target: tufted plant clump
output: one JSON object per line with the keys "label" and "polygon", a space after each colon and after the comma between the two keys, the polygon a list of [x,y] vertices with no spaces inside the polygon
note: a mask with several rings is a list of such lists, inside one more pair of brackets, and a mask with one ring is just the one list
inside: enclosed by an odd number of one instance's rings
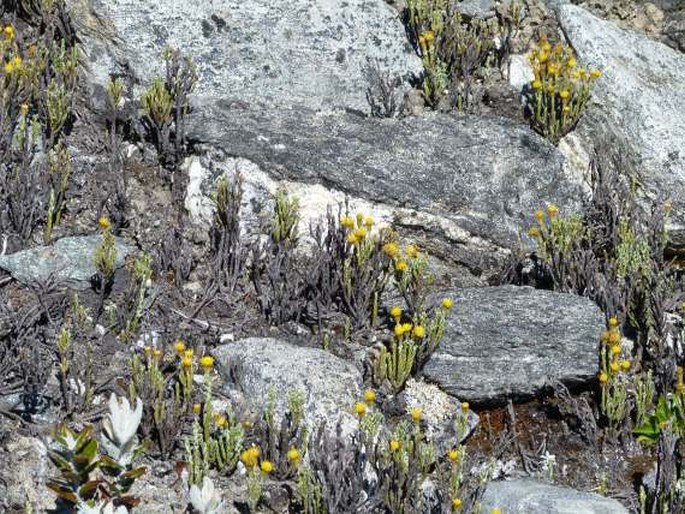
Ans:
{"label": "tufted plant clump", "polygon": [[526,95],[527,97],[530,120],[532,128],[555,144],[575,127],[590,97],[593,82],[601,76],[601,72],[596,69],[589,70],[579,65],[572,49],[560,42],[553,46],[543,37],[530,54],[530,61],[533,68],[534,78]]}
{"label": "tufted plant clump", "polygon": [[448,0],[408,0],[405,16],[406,24],[424,67],[423,90],[425,100],[431,107],[445,110],[456,109],[461,110],[474,108],[482,98],[485,84],[494,70],[502,65],[509,55],[512,36],[518,29],[521,19],[521,8],[515,1],[503,11],[498,10],[497,19],[485,20],[474,18],[466,21],[459,12],[455,11]]}

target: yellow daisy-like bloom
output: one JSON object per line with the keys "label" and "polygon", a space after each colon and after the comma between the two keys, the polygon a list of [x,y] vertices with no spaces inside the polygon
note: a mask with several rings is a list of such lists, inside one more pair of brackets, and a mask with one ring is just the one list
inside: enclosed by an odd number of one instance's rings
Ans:
{"label": "yellow daisy-like bloom", "polygon": [[201,413],[201,404],[199,403],[195,403],[194,405],[193,403],[192,410],[193,414],[198,415]]}
{"label": "yellow daisy-like bloom", "polygon": [[181,357],[186,349],[186,344],[181,340],[177,340],[174,345],[174,349],[176,353]]}
{"label": "yellow daisy-like bloom", "polygon": [[617,362],[611,362],[610,367],[611,371],[615,373],[616,373],[619,371],[620,367],[619,363]]}
{"label": "yellow daisy-like bloom", "polygon": [[403,323],[402,325],[402,329],[403,333],[407,333],[411,332],[413,327],[411,323]]}
{"label": "yellow daisy-like bloom", "polygon": [[611,328],[616,328],[618,325],[618,321],[617,317],[611,317],[610,319],[609,317],[608,323]]}
{"label": "yellow daisy-like bloom", "polygon": [[17,69],[21,67],[23,63],[23,61],[21,57],[17,56],[15,56],[12,61],[15,66]]}
{"label": "yellow daisy-like bloom", "polygon": [[228,426],[228,422],[226,416],[219,414],[218,414],[214,416],[214,421],[217,427],[221,429],[225,428]]}
{"label": "yellow daisy-like bloom", "polygon": [[368,233],[367,229],[363,227],[359,227],[352,233],[360,240],[361,240],[365,239]]}
{"label": "yellow daisy-like bloom", "polygon": [[562,100],[567,100],[569,99],[571,94],[569,90],[562,90],[559,94]]}
{"label": "yellow daisy-like bloom", "polygon": [[355,233],[352,233],[348,235],[346,239],[347,243],[351,244],[351,245],[355,246],[361,242]]}
{"label": "yellow daisy-like bloom", "polygon": [[360,417],[361,419],[366,414],[367,410],[367,406],[366,404],[361,402],[356,402],[353,408],[353,409],[356,415]]}
{"label": "yellow daisy-like bloom", "polygon": [[462,505],[462,501],[458,498],[456,498],[452,500],[452,508],[455,509],[460,509]]}
{"label": "yellow daisy-like bloom", "polygon": [[400,318],[402,313],[402,309],[398,306],[393,306],[390,310],[390,316],[396,320]]}
{"label": "yellow daisy-like bloom", "polygon": [[622,360],[620,363],[621,369],[626,372],[630,370],[631,366],[631,361],[629,360]]}
{"label": "yellow daisy-like bloom", "polygon": [[418,423],[420,422],[423,415],[423,412],[421,408],[417,407],[411,409],[410,414],[411,418],[414,423]]}
{"label": "yellow daisy-like bloom", "polygon": [[618,355],[621,353],[621,349],[620,345],[613,345],[611,348],[611,354],[614,355]]}
{"label": "yellow daisy-like bloom", "polygon": [[601,71],[597,69],[593,69],[590,73],[591,78],[596,79],[598,79],[600,76],[601,78]]}
{"label": "yellow daisy-like bloom", "polygon": [[540,209],[535,211],[534,216],[538,223],[542,223],[545,217],[545,214],[543,210]]}
{"label": "yellow daisy-like bloom", "polygon": [[600,384],[606,384],[608,381],[609,380],[609,376],[605,372],[601,372],[598,377]]}
{"label": "yellow daisy-like bloom", "polygon": [[210,371],[213,367],[215,362],[213,357],[209,355],[206,355],[201,358],[199,362],[204,371]]}
{"label": "yellow daisy-like bloom", "polygon": [[398,324],[400,323],[396,324],[393,330],[394,335],[399,338],[403,336],[404,334],[404,330],[402,324]]}
{"label": "yellow daisy-like bloom", "polygon": [[465,414],[469,412],[470,406],[468,402],[462,402],[461,405],[462,410]]}
{"label": "yellow daisy-like bloom", "polygon": [[547,62],[548,60],[548,53],[547,53],[543,51],[538,55],[538,59],[541,64],[543,64]]}
{"label": "yellow daisy-like bloom", "polygon": [[575,58],[573,57],[572,57],[568,59],[567,63],[567,67],[570,69],[574,68],[576,66],[577,62]]}
{"label": "yellow daisy-like bloom", "polygon": [[345,215],[346,216],[342,216],[340,222],[341,226],[347,229],[351,229],[354,228],[355,223],[352,217]]}
{"label": "yellow daisy-like bloom", "polygon": [[191,348],[187,348],[183,353],[184,358],[188,358],[192,359],[194,355],[194,350]]}
{"label": "yellow daisy-like bloom", "polygon": [[555,88],[553,84],[549,84],[547,88],[547,93],[551,96],[555,94]]}
{"label": "yellow daisy-like bloom", "polygon": [[528,230],[528,235],[533,238],[536,238],[540,237],[541,234],[539,228],[535,226],[531,226]]}
{"label": "yellow daisy-like bloom", "polygon": [[495,508],[490,511],[490,514],[502,514],[502,510],[499,508]]}
{"label": "yellow daisy-like bloom", "polygon": [[412,336],[416,339],[421,339],[425,337],[425,329],[423,326],[419,325],[415,325],[412,331]]}
{"label": "yellow daisy-like bloom", "polygon": [[453,300],[450,298],[444,298],[441,302],[441,308],[446,311],[451,309],[453,306]]}
{"label": "yellow daisy-like bloom", "polygon": [[107,231],[111,228],[111,224],[110,221],[107,216],[102,215],[98,220],[98,224],[102,231]]}
{"label": "yellow daisy-like bloom", "polygon": [[374,225],[374,221],[373,217],[369,216],[367,216],[364,221],[364,226],[368,229],[370,230],[373,226]]}
{"label": "yellow daisy-like bloom", "polygon": [[447,456],[450,461],[455,462],[459,459],[460,455],[459,450],[455,448],[456,449],[452,449],[447,452]]}
{"label": "yellow daisy-like bloom", "polygon": [[23,116],[26,116],[28,112],[29,108],[28,104],[24,103],[20,105],[20,110]]}
{"label": "yellow daisy-like bloom", "polygon": [[160,359],[162,355],[162,354],[161,350],[157,349],[156,349],[154,350],[153,351],[153,357],[156,359]]}
{"label": "yellow daisy-like bloom", "polygon": [[399,246],[395,243],[393,242],[389,242],[385,244],[384,244],[382,248],[383,251],[388,257],[393,258],[397,257],[399,254],[400,250]]}
{"label": "yellow daisy-like bloom", "polygon": [[395,269],[397,272],[402,273],[406,272],[408,268],[408,264],[405,260],[399,259],[395,264]]}
{"label": "yellow daisy-like bloom", "polygon": [[539,80],[534,80],[531,85],[534,90],[536,91],[541,90],[543,85],[541,81]]}
{"label": "yellow daisy-like bloom", "polygon": [[246,468],[251,469],[257,465],[259,457],[261,453],[258,447],[253,446],[248,449],[242,452],[240,458],[241,462],[245,465]]}
{"label": "yellow daisy-like bloom", "polygon": [[417,257],[418,257],[419,252],[417,247],[416,246],[412,244],[413,245],[408,245],[405,251],[406,255],[411,258],[413,259]]}
{"label": "yellow daisy-like bloom", "polygon": [[370,405],[375,403],[376,401],[376,393],[375,391],[371,389],[367,389],[364,393],[364,400],[366,403]]}
{"label": "yellow daisy-like bloom", "polygon": [[9,25],[4,28],[4,32],[5,36],[9,41],[14,40],[15,36],[15,30],[13,26]]}
{"label": "yellow daisy-like bloom", "polygon": [[149,357],[152,355],[153,349],[149,346],[145,346],[143,352],[144,350],[145,355]]}
{"label": "yellow daisy-like bloom", "polygon": [[567,114],[571,112],[571,108],[569,105],[565,105],[562,110],[564,114]]}
{"label": "yellow daisy-like bloom", "polygon": [[267,460],[265,460],[260,463],[260,468],[262,472],[262,473],[267,474],[271,473],[274,469],[274,466],[272,462]]}
{"label": "yellow daisy-like bloom", "polygon": [[401,447],[401,443],[397,440],[391,440],[389,443],[390,449],[394,452],[398,451]]}
{"label": "yellow daisy-like bloom", "polygon": [[608,337],[608,341],[612,346],[619,343],[621,339],[620,333],[615,330],[611,330]]}
{"label": "yellow daisy-like bloom", "polygon": [[187,357],[183,357],[182,362],[182,366],[187,369],[188,369],[192,368],[193,362],[192,358]]}
{"label": "yellow daisy-like bloom", "polygon": [[294,464],[298,463],[301,457],[300,452],[297,448],[291,448],[287,453],[287,457],[290,462]]}
{"label": "yellow daisy-like bloom", "polygon": [[430,43],[435,40],[435,33],[431,30],[427,30],[423,35],[424,39],[426,43]]}

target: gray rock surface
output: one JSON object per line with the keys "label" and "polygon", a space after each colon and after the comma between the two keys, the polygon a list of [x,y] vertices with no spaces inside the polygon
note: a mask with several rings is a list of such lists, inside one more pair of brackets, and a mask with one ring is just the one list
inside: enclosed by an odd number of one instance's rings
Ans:
{"label": "gray rock surface", "polygon": [[495,0],[461,0],[453,4],[454,8],[462,14],[468,17],[488,18],[495,15]]}
{"label": "gray rock surface", "polygon": [[604,327],[603,317],[598,307],[590,301],[578,296],[534,289],[529,287],[502,286],[448,291],[443,294],[455,299],[440,346],[424,367],[423,374],[427,380],[437,383],[442,389],[460,399],[476,403],[500,403],[509,398],[530,398],[551,379],[577,385],[594,377],[598,370],[598,352],[599,336]]}
{"label": "gray rock surface", "polygon": [[[309,427],[315,427],[326,419],[332,426],[343,412],[351,413],[353,404],[361,399],[362,391],[362,375],[352,364],[321,349],[300,347],[276,339],[264,338],[250,338],[223,345],[212,351],[216,359],[217,368],[227,383],[227,389],[238,389],[258,413],[264,406],[272,387],[277,398],[276,415],[280,416],[285,412],[288,394],[297,391],[305,396],[305,421]],[[237,367],[239,373],[230,372]],[[232,376],[237,376],[237,382],[233,381]]]}
{"label": "gray rock surface", "polygon": [[518,241],[520,231],[531,219],[534,211],[549,202],[555,202],[564,213],[579,210],[584,193],[580,180],[566,175],[563,157],[557,150],[527,128],[501,118],[434,114],[418,119],[411,118],[396,120],[365,118],[346,113],[324,114],[297,109],[274,112],[261,112],[219,103],[199,106],[188,120],[188,133],[193,140],[224,152],[227,157],[247,159],[274,179],[319,185],[404,214],[396,220],[400,229],[410,229],[425,235],[430,244],[429,251],[452,262],[465,263],[472,269],[492,269],[496,247],[509,248]]}
{"label": "gray rock surface", "polygon": [[685,199],[683,195],[685,180],[685,55],[644,35],[622,29],[613,23],[601,19],[575,5],[561,5],[558,10],[561,27],[582,61],[600,69],[604,75],[597,81],[593,94],[593,105],[579,126],[579,135],[584,138],[589,146],[597,146],[605,151],[615,137],[619,144],[637,160],[643,183],[651,193],[662,191],[672,196],[674,207],[672,215],[673,229],[669,235],[675,247],[685,247]]}
{"label": "gray rock surface", "polygon": [[[58,240],[50,246],[41,246],[24,250],[8,255],[0,256],[0,268],[6,270],[18,281],[24,283],[45,283],[50,280],[57,284],[77,289],[88,289],[91,285],[90,279],[96,272],[94,261],[94,252],[101,243],[101,235],[83,236],[66,237]],[[133,250],[120,240],[116,240],[117,253],[116,262],[117,267],[122,266],[126,257]]]}
{"label": "gray rock surface", "polygon": [[482,501],[483,511],[489,513],[491,509],[498,508],[506,514],[628,514],[628,510],[616,500],[563,487],[551,485],[546,483],[528,479],[491,482],[487,485]]}
{"label": "gray rock surface", "polygon": [[125,71],[132,74],[138,82],[147,83],[154,74],[163,74],[162,51],[168,44],[192,56],[198,66],[199,78],[197,94],[221,98],[237,98],[243,101],[282,106],[302,103],[313,108],[349,108],[369,112],[365,94],[368,84],[367,69],[368,59],[379,59],[382,68],[393,76],[407,78],[422,73],[422,66],[407,40],[398,14],[382,0],[258,0],[247,2],[236,0],[218,0],[197,2],[121,0],[69,0],[76,26],[84,40],[93,83],[104,85],[110,73]]}

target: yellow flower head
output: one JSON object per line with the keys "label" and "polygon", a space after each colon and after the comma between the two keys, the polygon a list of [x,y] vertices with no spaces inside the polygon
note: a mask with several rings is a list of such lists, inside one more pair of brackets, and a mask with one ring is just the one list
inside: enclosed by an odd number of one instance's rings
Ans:
{"label": "yellow flower head", "polygon": [[353,233],[360,241],[366,238],[366,237],[368,233],[367,229],[363,227],[358,227]]}
{"label": "yellow flower head", "polygon": [[435,40],[435,33],[431,30],[427,30],[423,35],[425,42],[429,44],[430,43]]}
{"label": "yellow flower head", "polygon": [[294,464],[298,463],[301,457],[300,452],[297,448],[291,448],[287,453],[287,457],[290,462]]}
{"label": "yellow flower head", "polygon": [[371,389],[367,389],[364,393],[364,401],[368,404],[370,405],[375,403],[376,399],[376,393],[375,391]]}
{"label": "yellow flower head", "polygon": [[629,360],[622,360],[620,363],[621,369],[626,372],[630,370],[631,366],[631,361]]}
{"label": "yellow flower head", "polygon": [[162,355],[162,354],[161,350],[157,349],[154,349],[153,352],[153,357],[156,359],[160,359]]}
{"label": "yellow flower head", "polygon": [[493,508],[490,512],[490,514],[502,514],[502,510],[499,508]]}
{"label": "yellow flower head", "polygon": [[346,216],[342,216],[340,222],[342,227],[347,228],[345,229],[350,229],[354,228],[355,223],[352,217],[345,215]]}
{"label": "yellow flower head", "polygon": [[456,509],[460,509],[462,505],[462,501],[458,498],[454,498],[452,501],[452,508],[456,510]]}
{"label": "yellow flower head", "polygon": [[567,67],[570,69],[574,68],[576,66],[577,62],[575,58],[574,57],[570,57],[567,62]]}
{"label": "yellow flower head", "polygon": [[615,361],[610,363],[610,368],[613,373],[617,373],[619,371],[620,367],[619,363]]}
{"label": "yellow flower head", "polygon": [[20,110],[23,116],[26,116],[28,112],[29,108],[28,104],[24,103],[20,105]]}
{"label": "yellow flower head", "polygon": [[609,333],[608,340],[609,344],[613,346],[620,343],[621,337],[620,333],[616,330],[611,330]]}
{"label": "yellow flower head", "polygon": [[423,415],[423,412],[421,408],[417,407],[411,409],[410,414],[411,418],[414,423],[418,423],[420,422]]}
{"label": "yellow flower head", "polygon": [[272,462],[267,460],[265,460],[260,463],[260,468],[262,472],[262,473],[267,474],[271,473],[274,469],[274,466]]}
{"label": "yellow flower head", "polygon": [[613,345],[611,348],[611,354],[614,355],[618,355],[621,353],[621,349],[620,345]]}
{"label": "yellow flower head", "polygon": [[540,237],[541,234],[539,228],[535,226],[531,226],[528,230],[528,235],[533,238],[537,238]]}
{"label": "yellow flower head", "polygon": [[352,233],[348,235],[346,239],[347,243],[351,244],[351,245],[355,246],[361,242],[356,233]]}
{"label": "yellow flower head", "polygon": [[534,216],[536,220],[538,223],[542,223],[545,217],[545,214],[543,210],[539,209],[535,211]]}
{"label": "yellow flower head", "polygon": [[388,257],[393,258],[397,257],[399,254],[400,250],[399,246],[395,243],[393,242],[389,242],[385,244],[384,244],[382,248],[383,251]]}
{"label": "yellow flower head", "polygon": [[183,353],[184,358],[187,358],[192,359],[194,355],[194,350],[191,348],[187,348]]}
{"label": "yellow flower head", "polygon": [[405,251],[406,255],[411,258],[413,259],[417,257],[419,253],[418,249],[415,245],[411,244],[412,245],[408,245]]}
{"label": "yellow flower head", "polygon": [[228,426],[228,422],[226,416],[217,413],[214,417],[214,421],[217,427],[221,429],[225,428]]}
{"label": "yellow flower head", "polygon": [[192,367],[193,363],[192,356],[191,358],[187,357],[184,356],[182,360],[182,366],[187,369],[193,368]]}
{"label": "yellow flower head", "polygon": [[194,405],[193,403],[192,410],[193,414],[198,415],[201,413],[201,404],[199,403],[195,403]]}
{"label": "yellow flower head", "polygon": [[201,367],[203,368],[203,370],[207,372],[211,370],[214,365],[214,359],[211,355],[206,355],[201,358],[199,362]]}
{"label": "yellow flower head", "polygon": [[11,41],[14,40],[15,36],[15,30],[13,26],[9,25],[7,25],[4,29],[5,38]]}
{"label": "yellow flower head", "polygon": [[590,73],[591,78],[596,79],[598,79],[600,76],[601,78],[601,71],[597,69],[593,69]]}
{"label": "yellow flower head", "polygon": [[374,223],[374,221],[373,217],[369,216],[367,216],[364,221],[364,226],[369,230],[373,227]]}
{"label": "yellow flower head", "polygon": [[537,91],[541,89],[542,89],[542,85],[543,85],[541,81],[536,79],[536,80],[533,81],[531,85],[532,85],[533,90]]}
{"label": "yellow flower head", "polygon": [[398,451],[401,447],[401,445],[400,441],[396,440],[391,440],[389,443],[390,449],[394,452]]}
{"label": "yellow flower head", "polygon": [[547,62],[548,60],[548,53],[547,53],[544,51],[538,55],[538,59],[541,64],[543,64]]}
{"label": "yellow flower head", "polygon": [[15,56],[12,61],[16,68],[20,68],[23,63],[22,58],[18,56]]}
{"label": "yellow flower head", "polygon": [[549,84],[547,88],[547,93],[551,96],[555,94],[555,88],[553,84]]}
{"label": "yellow flower head", "polygon": [[609,318],[608,323],[610,328],[616,328],[618,325],[618,320],[616,316]]}
{"label": "yellow flower head", "polygon": [[468,402],[462,402],[461,407],[464,414],[468,413],[470,406]]}
{"label": "yellow flower head", "polygon": [[102,215],[98,220],[98,224],[102,231],[107,231],[111,228],[111,224],[109,220],[106,216]]}
{"label": "yellow flower head", "polygon": [[393,330],[394,335],[399,338],[403,336],[404,332],[403,325],[399,323],[397,324],[396,324]]}
{"label": "yellow flower head", "polygon": [[355,414],[361,418],[366,414],[367,410],[367,406],[366,404],[361,402],[356,402],[353,408],[355,413]]}
{"label": "yellow flower head", "polygon": [[410,323],[404,323],[400,326],[402,326],[402,329],[403,333],[408,333],[412,331],[412,324]]}
{"label": "yellow flower head", "polygon": [[566,90],[562,90],[559,94],[562,100],[567,100],[569,99],[571,94],[570,91],[565,89]]}
{"label": "yellow flower head", "polygon": [[459,450],[455,448],[453,449],[452,449],[447,452],[447,456],[450,461],[455,462],[459,459],[460,455]]}
{"label": "yellow flower head", "polygon": [[153,349],[149,346],[145,346],[143,351],[147,357],[150,357],[152,355]]}
{"label": "yellow flower head", "polygon": [[395,262],[395,269],[397,272],[402,273],[406,272],[408,268],[408,265],[406,261],[402,259],[399,260]]}
{"label": "yellow flower head", "polygon": [[174,347],[175,352],[181,357],[186,349],[186,346],[184,342],[180,339],[175,342]]}
{"label": "yellow flower head", "polygon": [[599,380],[600,384],[605,384],[608,382],[609,378],[607,374],[608,373],[602,372],[599,375]]}
{"label": "yellow flower head", "polygon": [[412,337],[416,339],[421,339],[425,337],[425,329],[423,326],[419,325],[415,325],[412,331]]}
{"label": "yellow flower head", "polygon": [[565,105],[562,110],[563,112],[563,113],[567,114],[571,112],[571,107],[569,105]]}
{"label": "yellow flower head", "polygon": [[441,302],[441,308],[446,311],[451,309],[453,306],[453,300],[450,298],[444,298]]}
{"label": "yellow flower head", "polygon": [[390,316],[396,320],[397,320],[401,317],[402,311],[401,307],[397,306],[393,306],[390,310]]}
{"label": "yellow flower head", "polygon": [[257,465],[260,454],[260,448],[253,446],[241,452],[240,460],[244,464],[246,468],[251,469]]}

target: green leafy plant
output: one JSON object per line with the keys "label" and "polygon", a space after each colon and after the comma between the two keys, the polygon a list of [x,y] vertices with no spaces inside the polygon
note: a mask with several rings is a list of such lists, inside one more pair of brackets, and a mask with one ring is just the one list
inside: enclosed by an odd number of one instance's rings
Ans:
{"label": "green leafy plant", "polygon": [[44,234],[44,243],[47,244],[51,241],[53,229],[59,224],[66,209],[66,194],[72,170],[71,167],[71,157],[67,149],[63,144],[59,143],[48,155],[48,164],[50,189],[48,199],[48,208],[47,219]]}

